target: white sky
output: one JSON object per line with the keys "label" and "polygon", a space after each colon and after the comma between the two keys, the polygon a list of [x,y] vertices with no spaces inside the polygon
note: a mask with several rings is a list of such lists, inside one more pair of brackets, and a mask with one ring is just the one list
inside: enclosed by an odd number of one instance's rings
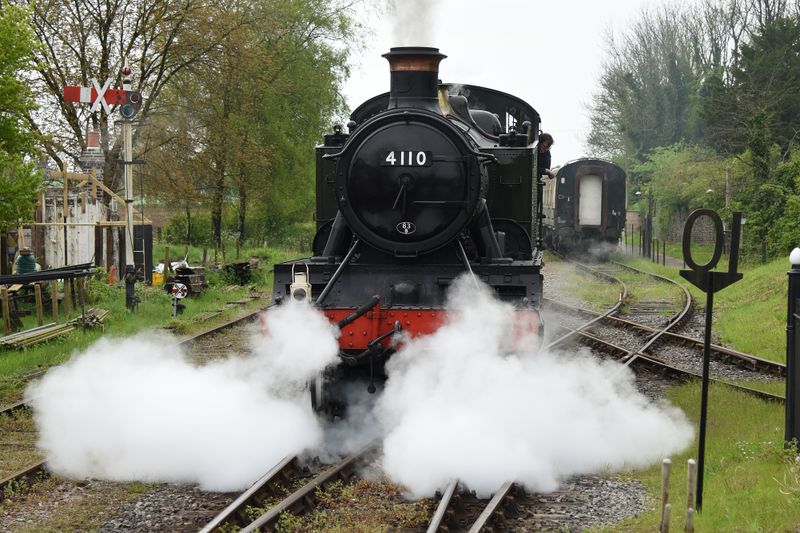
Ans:
{"label": "white sky", "polygon": [[[395,15],[385,9],[381,0],[365,0],[370,7],[363,8],[369,25],[375,31],[367,40],[365,50],[354,52],[354,68],[344,90],[351,110],[365,100],[389,89],[388,62],[380,56],[394,46],[435,46],[448,57],[440,63],[441,81],[485,86],[515,95],[525,100],[539,112],[542,120],[541,129],[554,135],[553,166],[586,155],[585,142],[590,127],[588,108],[606,52],[605,35],[610,28],[619,35],[627,24],[637,19],[641,9],[661,5],[661,0],[619,0],[609,1],[587,0],[492,0],[395,0]],[[395,37],[395,29],[408,33]]]}

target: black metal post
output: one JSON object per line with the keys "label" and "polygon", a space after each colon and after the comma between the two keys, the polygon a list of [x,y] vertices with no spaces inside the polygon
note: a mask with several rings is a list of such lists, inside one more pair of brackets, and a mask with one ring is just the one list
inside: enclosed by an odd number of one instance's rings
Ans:
{"label": "black metal post", "polygon": [[662,265],[666,265],[665,259],[666,253],[666,244],[665,240],[663,241],[662,242]]}
{"label": "black metal post", "polygon": [[800,308],[800,248],[795,248],[790,257],[791,269],[788,273],[788,295],[786,367],[787,371],[786,386],[785,419],[785,440],[788,444],[793,441],[800,442],[800,421],[797,416],[800,411],[800,394],[798,390],[798,374],[800,363],[798,352],[797,319]]}
{"label": "black metal post", "polygon": [[125,267],[124,279],[125,277],[126,308],[130,310],[135,310],[138,300],[137,296],[135,294],[135,287],[136,277],[134,265],[130,264]]}
{"label": "black metal post", "polygon": [[696,509],[698,512],[702,510],[703,488],[705,443],[707,419],[710,358],[711,334],[713,306],[713,279],[711,271],[707,272],[707,295],[705,319],[703,366],[701,397],[700,426],[699,439],[698,464],[696,505]]}
{"label": "black metal post", "polygon": [[643,227],[641,224],[639,227],[639,255],[642,256],[644,255],[644,246],[643,231]]}

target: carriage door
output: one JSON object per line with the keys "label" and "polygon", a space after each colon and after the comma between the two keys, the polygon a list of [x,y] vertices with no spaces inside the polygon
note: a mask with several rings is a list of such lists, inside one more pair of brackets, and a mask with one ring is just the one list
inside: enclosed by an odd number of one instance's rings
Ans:
{"label": "carriage door", "polygon": [[595,174],[587,174],[580,177],[580,181],[579,188],[580,192],[579,213],[579,218],[578,222],[580,226],[600,226],[602,222],[602,210],[603,176]]}

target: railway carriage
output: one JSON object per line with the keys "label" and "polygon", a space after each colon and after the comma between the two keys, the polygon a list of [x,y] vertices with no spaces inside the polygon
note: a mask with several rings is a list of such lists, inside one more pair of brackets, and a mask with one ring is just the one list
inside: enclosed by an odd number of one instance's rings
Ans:
{"label": "railway carriage", "polygon": [[452,280],[470,271],[492,289],[499,299],[514,303],[517,319],[514,330],[540,334],[542,325],[539,314],[542,293],[541,182],[535,175],[540,114],[523,100],[493,89],[469,85],[439,83],[439,62],[446,57],[435,48],[401,47],[384,54],[390,65],[390,91],[373,97],[353,111],[346,134],[339,126],[317,147],[316,206],[317,231],[313,244],[313,257],[275,265],[274,301],[309,300],[340,328],[340,364],[318,376],[311,385],[311,399],[316,410],[340,415],[345,406],[345,386],[356,381],[372,394],[385,379],[384,364],[398,348],[401,330],[412,337],[433,332],[446,321],[445,298]]}
{"label": "railway carriage", "polygon": [[547,246],[563,252],[584,251],[597,247],[601,253],[607,253],[608,249],[616,245],[625,226],[627,198],[626,173],[614,163],[599,159],[582,158],[568,163],[558,170],[554,179],[548,180],[544,187],[544,235]]}

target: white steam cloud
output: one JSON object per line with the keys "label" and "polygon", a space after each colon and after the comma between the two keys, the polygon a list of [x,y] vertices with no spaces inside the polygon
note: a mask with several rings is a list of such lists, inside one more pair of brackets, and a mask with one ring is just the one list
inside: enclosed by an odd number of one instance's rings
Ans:
{"label": "white steam cloud", "polygon": [[387,0],[388,11],[393,20],[393,36],[394,46],[434,46],[433,39],[433,32],[436,4],[435,0]]}
{"label": "white steam cloud", "polygon": [[388,369],[389,379],[377,410],[385,428],[383,468],[391,478],[409,488],[416,497],[430,495],[456,478],[481,495],[493,493],[504,481],[515,480],[536,491],[555,491],[560,480],[570,475],[645,465],[687,446],[694,432],[682,413],[671,406],[652,404],[635,389],[632,372],[614,363],[601,363],[579,353],[571,356],[537,353],[533,343],[511,355],[505,353],[512,335],[513,309],[493,299],[485,287],[477,290],[471,280],[461,278],[450,295],[451,322],[432,335],[417,339],[392,358]]}
{"label": "white steam cloud", "polygon": [[635,390],[632,372],[616,364],[597,362],[585,354],[559,355],[538,352],[535,340],[513,335],[513,308],[494,299],[485,286],[478,287],[467,277],[458,280],[450,294],[450,321],[431,336],[416,338],[391,358],[387,368],[389,379],[380,395],[367,395],[366,384],[353,384],[349,389],[355,403],[348,419],[324,428],[311,411],[305,381],[337,360],[336,332],[324,316],[304,305],[290,303],[269,312],[265,336],[254,335],[252,354],[197,367],[165,338],[141,336],[125,340],[101,341],[49,373],[26,392],[40,433],[39,445],[52,471],[67,477],[198,483],[204,489],[226,491],[245,488],[286,455],[314,450],[325,459],[356,449],[376,438],[383,440],[382,468],[389,477],[407,487],[414,496],[429,496],[455,478],[485,496],[507,481],[515,480],[536,491],[552,491],[568,475],[649,464],[688,445],[693,431],[681,411],[667,405],[654,405]]}
{"label": "white steam cloud", "polygon": [[49,373],[26,391],[40,434],[39,446],[45,455],[50,469],[56,473],[73,478],[91,477],[114,480],[194,482],[206,489],[225,491],[245,488],[283,457],[320,444],[323,434],[305,391],[305,380],[337,359],[338,348],[334,330],[324,317],[304,304],[287,304],[270,313],[265,336],[254,337],[253,354],[247,357],[233,357],[201,367],[194,366],[169,338],[140,336],[124,340],[102,340]]}

